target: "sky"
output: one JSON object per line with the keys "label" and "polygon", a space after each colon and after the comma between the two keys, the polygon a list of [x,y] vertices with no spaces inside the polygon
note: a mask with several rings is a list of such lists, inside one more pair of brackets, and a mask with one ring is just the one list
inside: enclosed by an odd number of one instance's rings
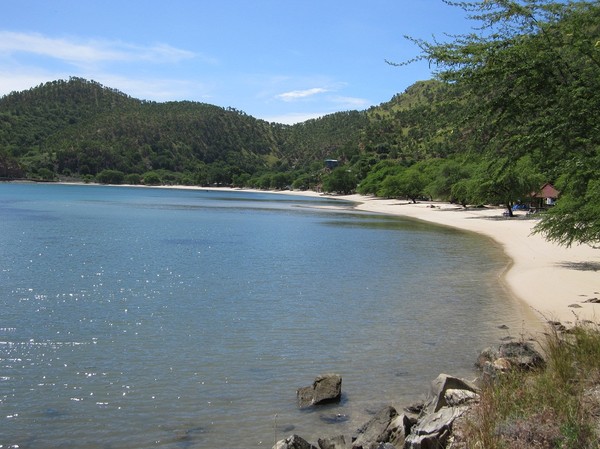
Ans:
{"label": "sky", "polygon": [[203,102],[223,107],[231,107],[266,121],[290,124],[340,111],[364,110],[387,101],[417,81],[432,78],[431,68],[423,61],[402,67],[392,66],[385,61],[402,62],[417,56],[420,50],[404,35],[430,40],[471,31],[471,24],[461,9],[447,5],[441,0],[81,0],[2,0],[0,19],[0,96],[33,87],[45,82],[74,76],[93,80],[139,99],[162,102],[184,100]]}

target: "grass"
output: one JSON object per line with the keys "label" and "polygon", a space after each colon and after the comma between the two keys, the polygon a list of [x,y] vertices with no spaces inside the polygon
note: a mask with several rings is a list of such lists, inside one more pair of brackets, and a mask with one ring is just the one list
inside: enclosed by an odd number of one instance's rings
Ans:
{"label": "grass", "polygon": [[464,424],[462,431],[464,441],[460,447],[491,449],[519,449],[523,448],[546,449],[556,448],[567,449],[588,449],[600,447],[597,431],[600,423],[600,326],[593,324],[580,324],[567,333],[560,333],[552,328],[541,343],[547,364],[546,368],[535,371],[513,371],[505,373],[483,387],[480,402],[472,411]]}

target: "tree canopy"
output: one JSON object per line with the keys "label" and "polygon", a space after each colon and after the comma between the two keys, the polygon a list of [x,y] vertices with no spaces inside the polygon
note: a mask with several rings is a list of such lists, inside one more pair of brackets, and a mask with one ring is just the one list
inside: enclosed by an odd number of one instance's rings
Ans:
{"label": "tree canopy", "polygon": [[[600,144],[600,126],[597,119],[600,108],[600,7],[598,2],[578,1],[563,2],[547,0],[489,0],[473,2],[458,2],[445,0],[447,4],[463,8],[476,25],[472,34],[456,36],[449,42],[428,41],[412,39],[422,51],[418,59],[426,59],[434,66],[439,79],[460,86],[471,99],[460,126],[466,148],[508,168],[514,166],[524,155],[531,155],[538,171],[555,180],[562,194],[559,206],[550,211],[535,229],[560,244],[599,243],[600,196],[594,194],[598,188],[596,180],[600,178],[599,152]],[[509,178],[503,169],[488,172],[490,183]]]}

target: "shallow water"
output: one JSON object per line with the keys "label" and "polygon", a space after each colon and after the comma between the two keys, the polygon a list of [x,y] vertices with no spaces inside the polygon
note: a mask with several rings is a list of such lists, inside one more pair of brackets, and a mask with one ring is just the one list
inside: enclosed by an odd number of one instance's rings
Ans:
{"label": "shallow water", "polygon": [[[440,372],[469,376],[478,350],[507,336],[519,337],[524,316],[498,280],[507,262],[500,248],[486,238],[412,221],[354,212],[349,203],[317,198],[248,193],[87,186],[0,184],[0,448],[232,448],[271,447],[276,440],[295,432],[310,440],[322,435],[350,434],[383,404],[403,405],[423,395],[430,380]],[[343,375],[342,403],[314,411],[298,411],[294,391],[325,371]],[[347,421],[327,419],[338,414],[348,416]]]}

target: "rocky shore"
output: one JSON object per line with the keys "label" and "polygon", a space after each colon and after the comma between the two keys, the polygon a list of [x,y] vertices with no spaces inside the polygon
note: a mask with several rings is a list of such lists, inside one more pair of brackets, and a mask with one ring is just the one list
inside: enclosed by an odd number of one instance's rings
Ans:
{"label": "rocky shore", "polygon": [[[501,343],[497,348],[488,348],[482,351],[475,364],[480,370],[480,376],[472,382],[445,374],[441,374],[431,382],[431,387],[426,400],[421,403],[409,405],[400,411],[389,405],[382,408],[366,423],[357,429],[353,435],[344,435],[324,436],[311,443],[295,433],[279,441],[274,445],[272,449],[425,449],[461,447],[460,433],[455,434],[453,430],[457,422],[479,403],[479,389],[485,384],[494,381],[499,375],[513,369],[524,370],[540,368],[546,365],[543,357],[530,343],[522,342]],[[342,380],[339,374],[324,374],[317,377],[311,386],[299,388],[297,394],[299,407],[318,407],[322,404],[340,400]]]}

